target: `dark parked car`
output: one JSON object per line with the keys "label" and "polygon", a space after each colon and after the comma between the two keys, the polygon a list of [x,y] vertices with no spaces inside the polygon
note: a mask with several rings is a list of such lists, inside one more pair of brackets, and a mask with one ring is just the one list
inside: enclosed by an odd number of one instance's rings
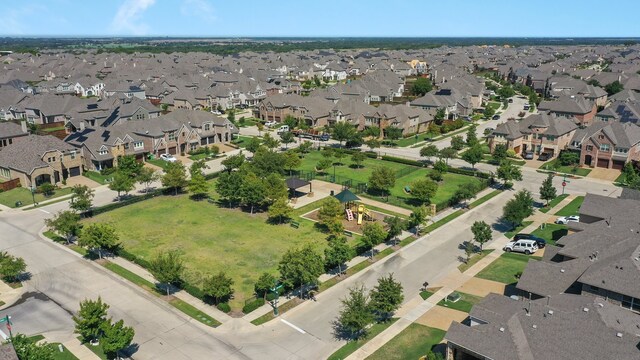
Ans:
{"label": "dark parked car", "polygon": [[545,240],[536,236],[526,233],[519,233],[514,236],[514,241],[515,241],[523,239],[530,240],[535,240],[538,246],[538,248],[544,248],[546,244]]}
{"label": "dark parked car", "polygon": [[538,160],[543,161],[547,161],[551,158],[551,154],[547,153],[543,153],[539,155]]}
{"label": "dark parked car", "polygon": [[493,116],[492,119],[495,120],[499,120],[500,119],[500,115],[497,115],[497,114]]}
{"label": "dark parked car", "polygon": [[509,98],[508,101],[508,103],[513,103],[513,98]]}
{"label": "dark parked car", "polygon": [[532,152],[527,152],[523,154],[523,158],[527,160],[531,160],[534,159],[534,153]]}

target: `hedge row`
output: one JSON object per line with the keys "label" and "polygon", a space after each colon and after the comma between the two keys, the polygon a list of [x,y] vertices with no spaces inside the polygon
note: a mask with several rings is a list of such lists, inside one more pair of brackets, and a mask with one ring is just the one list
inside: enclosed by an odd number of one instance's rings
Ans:
{"label": "hedge row", "polygon": [[382,160],[394,162],[403,164],[408,165],[420,167],[425,167],[426,165],[424,162],[420,161],[402,158],[395,157],[386,155],[381,156]]}
{"label": "hedge row", "polygon": [[355,153],[362,153],[366,155],[367,157],[372,158],[377,158],[378,154],[376,152],[370,151],[362,151],[359,149],[343,149],[340,151],[342,151],[347,154],[352,155]]}
{"label": "hedge row", "polygon": [[243,314],[247,314],[259,308],[265,304],[266,303],[264,299],[262,298],[257,298],[245,304],[242,310]]}
{"label": "hedge row", "polygon": [[147,193],[143,195],[135,196],[129,198],[121,201],[94,208],[86,212],[86,215],[90,216],[94,216],[123,207],[129,205],[146,200],[150,199],[157,196],[162,195],[168,190],[163,188],[162,189],[158,189],[152,192]]}

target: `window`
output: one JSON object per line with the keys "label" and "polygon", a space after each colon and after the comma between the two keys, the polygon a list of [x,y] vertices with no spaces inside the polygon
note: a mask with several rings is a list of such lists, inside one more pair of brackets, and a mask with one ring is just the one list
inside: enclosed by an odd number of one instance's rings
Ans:
{"label": "window", "polygon": [[552,141],[555,139],[555,136],[549,135],[545,136],[547,137],[547,140]]}
{"label": "window", "polygon": [[628,149],[622,148],[615,148],[615,152],[619,153],[623,153],[624,154],[628,153]]}
{"label": "window", "polygon": [[211,130],[210,129],[210,124],[205,124],[204,126],[204,130],[207,131]]}
{"label": "window", "polygon": [[600,140],[602,140],[606,137],[603,135],[599,135],[598,138]]}
{"label": "window", "polygon": [[101,155],[107,155],[108,151],[105,149],[100,149],[99,151],[98,149],[98,154]]}
{"label": "window", "polygon": [[5,168],[0,168],[0,176],[1,176],[5,178],[10,178],[10,170]]}
{"label": "window", "polygon": [[605,152],[609,152],[610,146],[609,144],[601,144],[600,147],[600,151]]}
{"label": "window", "polygon": [[176,135],[175,132],[170,132],[168,135],[168,140],[170,141],[174,141],[176,139]]}
{"label": "window", "polygon": [[587,145],[586,148],[587,151],[591,151],[593,150],[593,146],[591,145]]}
{"label": "window", "polygon": [[129,148],[129,143],[124,143],[126,144],[123,144],[125,150],[128,150]]}
{"label": "window", "polygon": [[143,148],[144,144],[143,142],[139,141],[134,143],[134,148],[137,149]]}

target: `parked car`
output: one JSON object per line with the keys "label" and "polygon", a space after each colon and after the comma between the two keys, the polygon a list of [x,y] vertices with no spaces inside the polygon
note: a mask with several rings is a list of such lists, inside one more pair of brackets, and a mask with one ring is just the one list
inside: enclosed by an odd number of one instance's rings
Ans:
{"label": "parked car", "polygon": [[169,162],[176,162],[177,160],[173,155],[164,153],[166,154],[161,154],[160,157],[163,160]]}
{"label": "parked car", "polygon": [[534,153],[532,152],[526,152],[523,154],[523,158],[527,160],[533,160],[534,158]]}
{"label": "parked car", "polygon": [[530,109],[530,105],[529,104],[525,104],[523,108],[525,110],[529,110]]}
{"label": "parked car", "polygon": [[563,224],[565,225],[569,223],[570,222],[578,222],[581,220],[580,219],[579,215],[572,215],[570,216],[565,216],[557,218],[555,222],[557,224]]}
{"label": "parked car", "polygon": [[287,132],[291,131],[290,130],[288,125],[284,125],[279,128],[278,127],[277,134],[281,134]]}
{"label": "parked car", "polygon": [[494,120],[498,120],[500,119],[500,115],[497,114],[493,116],[492,119]]}
{"label": "parked car", "polygon": [[211,112],[216,115],[220,115],[223,113],[217,110],[212,110]]}
{"label": "parked car", "polygon": [[547,153],[541,153],[538,158],[538,160],[543,161],[547,161],[551,158],[551,154]]}
{"label": "parked car", "polygon": [[508,103],[513,103],[513,98],[509,98],[508,101]]}
{"label": "parked car", "polygon": [[536,241],[538,248],[544,248],[546,245],[546,240],[543,239],[531,234],[525,233],[519,233],[514,236],[513,240],[517,241],[523,239],[528,240],[532,240]]}
{"label": "parked car", "polygon": [[328,141],[330,138],[329,134],[324,133],[324,134],[321,135],[317,138],[321,141]]}
{"label": "parked car", "polygon": [[276,125],[278,123],[275,121],[267,121],[266,123],[265,121],[265,126],[270,127],[272,127]]}
{"label": "parked car", "polygon": [[529,255],[535,253],[539,249],[536,240],[521,239],[521,240],[514,241],[507,243],[503,249],[506,252],[518,252],[523,253]]}

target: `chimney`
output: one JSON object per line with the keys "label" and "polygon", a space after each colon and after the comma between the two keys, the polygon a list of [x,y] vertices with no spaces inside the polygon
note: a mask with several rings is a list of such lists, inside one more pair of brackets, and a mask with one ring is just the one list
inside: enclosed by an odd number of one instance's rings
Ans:
{"label": "chimney", "polygon": [[79,123],[79,129],[80,131],[84,131],[85,129],[85,123],[82,119]]}
{"label": "chimney", "polygon": [[621,75],[618,75],[618,82],[621,82]]}
{"label": "chimney", "polygon": [[21,120],[20,125],[21,125],[21,129],[23,133],[28,133],[28,129],[27,127],[26,120]]}

